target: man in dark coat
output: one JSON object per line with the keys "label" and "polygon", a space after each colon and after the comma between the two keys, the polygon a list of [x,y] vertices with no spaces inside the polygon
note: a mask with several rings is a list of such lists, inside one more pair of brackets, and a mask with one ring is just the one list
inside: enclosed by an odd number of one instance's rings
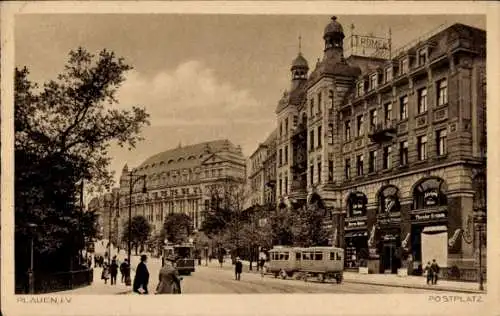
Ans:
{"label": "man in dark coat", "polygon": [[156,294],[181,294],[181,288],[180,283],[182,279],[179,275],[178,271],[175,266],[176,257],[172,255],[168,255],[164,260],[164,264],[159,273],[159,281],[158,285],[156,289]]}
{"label": "man in dark coat", "polygon": [[121,277],[121,283],[124,283],[126,280],[127,273],[129,270],[129,268],[128,259],[124,259],[124,262],[122,262],[119,268],[120,269]]}
{"label": "man in dark coat", "polygon": [[148,290],[147,288],[149,281],[149,272],[146,265],[147,261],[147,256],[145,255],[141,255],[141,261],[138,265],[136,269],[136,272],[133,284],[133,291],[140,294],[142,293],[138,290],[141,288],[143,289],[143,294],[148,294]]}
{"label": "man in dark coat", "polygon": [[116,255],[112,260],[110,267],[111,283],[111,285],[116,285],[116,281],[118,272],[118,265],[116,259]]}
{"label": "man in dark coat", "polygon": [[242,271],[242,262],[241,262],[239,257],[236,258],[235,267],[235,278],[236,280],[240,280]]}
{"label": "man in dark coat", "polygon": [[431,264],[432,276],[433,274],[432,284],[437,284],[438,278],[438,274],[440,269],[438,264],[437,263],[435,259],[433,259],[433,263]]}

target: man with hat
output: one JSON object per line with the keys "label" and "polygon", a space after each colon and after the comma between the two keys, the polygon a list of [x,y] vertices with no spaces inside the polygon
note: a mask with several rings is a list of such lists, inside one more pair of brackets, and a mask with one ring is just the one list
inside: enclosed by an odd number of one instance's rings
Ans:
{"label": "man with hat", "polygon": [[133,291],[136,293],[142,294],[141,293],[138,289],[142,288],[142,293],[144,294],[148,294],[148,290],[147,288],[149,281],[149,272],[146,265],[147,260],[147,256],[145,255],[141,255],[141,262],[138,264],[133,284]]}
{"label": "man with hat", "polygon": [[242,263],[239,257],[236,257],[235,268],[235,279],[239,281],[241,277],[242,269]]}
{"label": "man with hat", "polygon": [[158,285],[156,289],[156,294],[181,294],[181,289],[180,282],[182,279],[179,275],[178,271],[175,266],[176,257],[174,255],[170,254],[165,258],[163,267],[159,270],[159,281]]}

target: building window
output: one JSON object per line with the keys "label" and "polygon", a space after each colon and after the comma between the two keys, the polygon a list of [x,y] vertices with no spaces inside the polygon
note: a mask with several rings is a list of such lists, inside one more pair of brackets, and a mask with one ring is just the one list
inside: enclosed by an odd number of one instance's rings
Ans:
{"label": "building window", "polygon": [[387,146],[383,148],[383,169],[387,169],[391,168],[391,146]]}
{"label": "building window", "polygon": [[447,93],[447,80],[445,79],[441,79],[443,80],[438,81],[437,86],[437,99],[438,106],[444,105],[448,102]]}
{"label": "building window", "polygon": [[358,82],[357,87],[357,93],[358,97],[363,95],[364,91],[364,82],[362,81],[360,82]]}
{"label": "building window", "polygon": [[348,120],[346,121],[345,122],[345,141],[349,141],[351,137],[351,122],[352,121]]}
{"label": "building window", "polygon": [[393,68],[391,67],[387,67],[385,70],[385,81],[386,83],[392,80],[392,78]]}
{"label": "building window", "polygon": [[321,113],[322,111],[321,106],[322,108],[322,93],[320,92],[319,91],[317,95],[318,103],[318,113]]}
{"label": "building window", "polygon": [[437,150],[437,155],[440,156],[445,155],[446,153],[446,141],[447,133],[446,129],[441,129],[443,130],[439,130],[436,132]]}
{"label": "building window", "polygon": [[311,162],[310,167],[310,181],[311,187],[314,183],[314,166]]}
{"label": "building window", "polygon": [[402,165],[403,166],[408,164],[408,141],[403,141],[401,142],[400,143],[400,165]]}
{"label": "building window", "polygon": [[345,159],[345,177],[346,179],[350,179],[350,172],[351,166],[350,159]]}
{"label": "building window", "polygon": [[314,150],[314,130],[311,130],[310,133],[310,149],[311,151]]}
{"label": "building window", "polygon": [[314,113],[314,100],[312,97],[310,100],[310,116],[313,117]]}
{"label": "building window", "polygon": [[279,150],[279,165],[280,167],[283,163],[283,153],[281,147]]}
{"label": "building window", "polygon": [[333,90],[329,90],[329,108],[333,108],[334,94]]}
{"label": "building window", "polygon": [[281,197],[282,193],[282,180],[280,175],[279,180],[279,194]]}
{"label": "building window", "polygon": [[285,194],[288,194],[288,177],[289,176],[285,175],[284,180],[284,190]]}
{"label": "building window", "polygon": [[356,164],[357,174],[358,176],[362,176],[363,174],[363,155],[358,155],[357,158]]}
{"label": "building window", "polygon": [[322,167],[322,163],[320,162],[318,162],[317,166],[318,170],[317,171],[318,175],[318,179],[317,183],[321,184],[321,177]]}
{"label": "building window", "polygon": [[377,111],[378,110],[374,109],[370,111],[370,127],[373,128],[377,125]]}
{"label": "building window", "polygon": [[285,146],[284,153],[284,161],[285,165],[288,164],[288,146]]}
{"label": "building window", "polygon": [[387,103],[385,104],[384,105],[384,120],[386,124],[389,124],[392,119],[392,103]]}
{"label": "building window", "polygon": [[334,170],[333,170],[334,168],[333,167],[334,165],[332,160],[329,160],[328,163],[328,180],[329,182],[333,182],[333,174]]}
{"label": "building window", "polygon": [[318,129],[317,140],[318,138],[318,147],[321,147],[322,145],[322,126],[319,126]]}
{"label": "building window", "polygon": [[285,127],[284,134],[286,135],[288,134],[289,126],[288,118],[285,118]]}
{"label": "building window", "polygon": [[425,65],[427,61],[427,50],[425,49],[421,49],[418,54],[418,65],[421,66]]}
{"label": "building window", "polygon": [[376,88],[378,83],[378,74],[373,74],[372,76],[371,74],[370,81],[370,87],[372,90]]}
{"label": "building window", "polygon": [[427,136],[424,135],[422,136],[417,137],[417,142],[418,160],[420,160],[421,161],[427,159]]}
{"label": "building window", "polygon": [[280,137],[283,136],[283,124],[281,121],[280,124],[279,131]]}
{"label": "building window", "polygon": [[403,120],[408,118],[408,96],[404,96],[400,98],[400,119]]}
{"label": "building window", "polygon": [[370,151],[369,154],[369,173],[375,172],[376,171],[377,155],[377,151]]}
{"label": "building window", "polygon": [[403,75],[401,74],[406,74],[408,71],[409,67],[409,63],[408,58],[404,58],[401,62],[401,70],[400,74]]}
{"label": "building window", "polygon": [[357,135],[358,137],[363,135],[364,134],[363,127],[364,120],[363,115],[359,115],[357,118]]}
{"label": "building window", "polygon": [[423,89],[418,90],[418,114],[421,114],[427,111],[427,89],[425,88],[421,88]]}

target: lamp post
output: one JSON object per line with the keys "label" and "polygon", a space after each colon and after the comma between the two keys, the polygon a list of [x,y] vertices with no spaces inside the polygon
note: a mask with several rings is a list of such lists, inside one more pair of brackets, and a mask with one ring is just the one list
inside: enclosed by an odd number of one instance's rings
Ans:
{"label": "lamp post", "polygon": [[112,233],[111,235],[112,212],[113,208],[111,203],[108,204],[109,211],[109,215],[108,236],[108,265],[110,264],[111,260],[111,245]]}
{"label": "lamp post", "polygon": [[131,235],[132,213],[132,199],[133,187],[138,181],[143,180],[143,186],[142,193],[146,193],[147,192],[146,183],[146,175],[136,175],[132,172],[128,174],[129,178],[129,205],[128,234],[128,261],[130,265],[131,263]]}
{"label": "lamp post", "polygon": [[28,225],[30,233],[30,267],[28,271],[29,295],[30,294],[34,294],[35,291],[34,280],[34,231],[38,225],[33,223],[28,223]]}

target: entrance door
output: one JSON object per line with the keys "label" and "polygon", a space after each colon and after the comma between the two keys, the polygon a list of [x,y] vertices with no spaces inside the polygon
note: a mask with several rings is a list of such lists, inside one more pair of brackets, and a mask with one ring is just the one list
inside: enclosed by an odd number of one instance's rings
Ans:
{"label": "entrance door", "polygon": [[395,268],[395,260],[396,244],[391,243],[389,244],[384,244],[383,249],[383,269],[384,273],[394,273]]}

